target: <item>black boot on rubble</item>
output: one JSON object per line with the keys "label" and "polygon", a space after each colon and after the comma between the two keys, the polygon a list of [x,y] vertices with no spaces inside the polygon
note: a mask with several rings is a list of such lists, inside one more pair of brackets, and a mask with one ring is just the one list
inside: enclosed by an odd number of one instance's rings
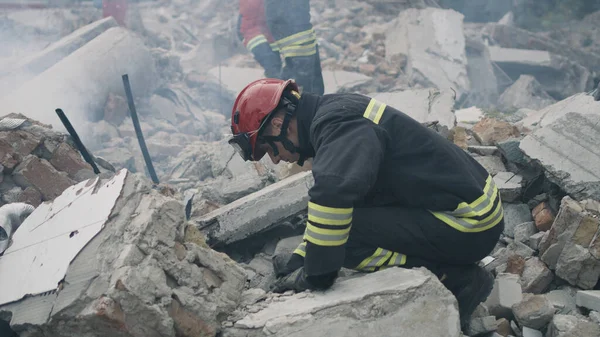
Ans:
{"label": "black boot on rubble", "polygon": [[473,313],[479,304],[485,301],[492,291],[494,283],[494,278],[492,274],[479,266],[475,265],[449,267],[444,269],[444,275],[440,278],[445,286],[453,293],[457,300],[459,309],[461,329],[465,331],[468,327]]}

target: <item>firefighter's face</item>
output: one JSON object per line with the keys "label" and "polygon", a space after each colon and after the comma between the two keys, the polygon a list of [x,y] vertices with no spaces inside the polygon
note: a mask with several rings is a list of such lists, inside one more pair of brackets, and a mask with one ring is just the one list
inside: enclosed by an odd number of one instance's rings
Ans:
{"label": "firefighter's face", "polygon": [[[281,161],[292,163],[299,161],[299,153],[292,153],[284,148],[283,144],[280,142],[274,142],[274,144],[277,148],[279,154],[276,156],[271,146],[267,144],[262,145],[274,164],[277,164]],[[264,131],[264,135],[273,136],[277,136],[280,134],[283,121],[283,117],[275,116],[277,117],[272,118],[270,126]],[[287,133],[287,137],[297,148],[299,145],[297,130],[297,124],[295,118],[289,122]]]}

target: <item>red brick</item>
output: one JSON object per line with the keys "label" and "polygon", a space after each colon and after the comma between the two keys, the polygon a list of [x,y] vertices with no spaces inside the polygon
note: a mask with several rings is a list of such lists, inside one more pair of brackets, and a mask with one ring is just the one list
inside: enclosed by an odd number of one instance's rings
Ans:
{"label": "red brick", "polygon": [[20,163],[23,159],[25,157],[33,152],[37,148],[41,141],[42,140],[30,133],[20,130],[13,131],[8,131],[0,132],[0,164],[4,166],[6,171],[10,171]]}
{"label": "red brick", "polygon": [[546,231],[551,228],[555,218],[553,211],[551,210],[546,202],[543,202],[538,205],[532,210],[532,215],[534,219],[535,224],[539,231]]}
{"label": "red brick", "polygon": [[92,168],[82,157],[79,152],[78,152],[70,146],[65,143],[61,143],[55,150],[50,161],[50,162],[57,170],[65,172],[69,175],[70,178],[75,178],[77,173],[83,169],[92,170]]}
{"label": "red brick", "polygon": [[58,196],[67,188],[74,184],[72,180],[58,172],[47,160],[31,155],[24,159],[22,163],[17,166],[13,175],[15,182],[20,186],[25,189],[28,187],[34,188],[40,192],[44,201],[52,200]]}

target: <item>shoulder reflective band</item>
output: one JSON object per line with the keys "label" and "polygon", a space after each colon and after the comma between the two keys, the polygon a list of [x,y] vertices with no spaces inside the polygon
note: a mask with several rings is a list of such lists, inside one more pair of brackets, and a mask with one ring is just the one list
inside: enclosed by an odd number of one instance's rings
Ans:
{"label": "shoulder reflective band", "polygon": [[363,117],[364,117],[372,121],[376,124],[379,124],[380,120],[387,105],[378,101],[374,99],[371,99],[363,115]]}

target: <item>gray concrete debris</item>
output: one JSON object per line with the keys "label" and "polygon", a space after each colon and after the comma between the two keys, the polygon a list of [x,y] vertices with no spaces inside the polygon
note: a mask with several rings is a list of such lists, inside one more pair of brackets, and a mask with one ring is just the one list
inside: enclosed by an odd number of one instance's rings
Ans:
{"label": "gray concrete debris", "polygon": [[528,243],[530,248],[531,248],[537,251],[539,248],[539,246],[545,235],[547,235],[547,232],[539,232],[530,236]]}
{"label": "gray concrete debris", "polygon": [[584,93],[578,93],[565,99],[545,108],[530,114],[518,123],[527,128],[543,127],[547,127],[568,113],[573,112],[585,115],[590,114],[599,114],[600,108],[600,102],[594,101],[594,96]]}
{"label": "gray concrete debris", "polygon": [[245,270],[246,268],[249,284],[248,282],[248,287],[253,288],[257,288],[261,289],[265,291],[269,291],[269,287],[276,279],[274,271],[271,257],[265,254],[259,253],[246,265],[244,265]]}
{"label": "gray concrete debris", "polygon": [[109,17],[91,23],[78,29],[40,51],[29,55],[14,66],[9,74],[0,74],[3,79],[11,78],[11,85],[15,88],[21,85],[49,68],[96,37],[110,28],[118,26],[116,19]]}
{"label": "gray concrete debris", "polygon": [[225,255],[211,250],[202,242],[184,242],[185,221],[181,202],[152,188],[151,182],[138,175],[126,173],[120,195],[109,211],[110,215],[103,228],[79,253],[69,266],[60,290],[47,296],[43,294],[1,307],[0,311],[9,311],[13,313],[11,325],[21,336],[50,336],[65,337],[72,336],[171,337],[214,336],[220,325],[221,317],[232,311],[240,301],[245,281],[244,270]]}
{"label": "gray concrete debris", "polygon": [[518,282],[519,276],[512,274],[500,274],[496,277],[493,290],[485,303],[491,314],[499,318],[511,319],[513,315],[512,306],[521,302],[523,298],[521,286]]}
{"label": "gray concrete debris", "polygon": [[489,47],[491,59],[510,77],[515,81],[523,74],[533,75],[541,84],[543,89],[553,97],[561,99],[591,89],[593,82],[593,77],[590,72],[584,67],[561,56],[556,55],[546,51],[508,48],[504,48],[496,46]]}
{"label": "gray concrete debris", "polygon": [[554,315],[554,308],[548,299],[543,295],[537,295],[525,294],[522,301],[516,304],[512,307],[515,318],[520,325],[534,329],[542,329],[551,321]]}
{"label": "gray concrete debris", "polygon": [[590,310],[600,311],[600,291],[596,290],[591,291],[578,291],[576,297],[576,302],[577,306],[586,308]]}
{"label": "gray concrete debris", "polygon": [[541,331],[537,330],[527,327],[523,327],[522,336],[523,337],[543,337],[543,333]]}
{"label": "gray concrete debris", "polygon": [[556,314],[571,314],[572,312],[576,312],[576,294],[578,291],[578,289],[567,286],[559,289],[553,290],[545,294],[547,298],[552,304],[556,310]]}
{"label": "gray concrete debris", "polygon": [[262,289],[254,288],[250,288],[252,289],[245,290],[242,294],[240,305],[245,306],[253,305],[254,304],[260,301],[265,299],[267,296],[266,292]]}
{"label": "gray concrete debris", "polygon": [[456,300],[434,275],[424,268],[411,269],[391,268],[385,270],[335,283],[331,289],[323,292],[302,293],[291,296],[282,296],[267,305],[250,311],[257,311],[235,322],[234,327],[225,329],[223,337],[231,337],[284,336],[288,337],[309,336],[355,337],[368,335],[374,331],[383,336],[440,336],[457,337],[461,336]]}
{"label": "gray concrete debris", "polygon": [[573,337],[577,336],[596,337],[600,337],[600,327],[599,325],[577,317],[568,315],[555,315],[547,331],[546,337]]}
{"label": "gray concrete debris", "polygon": [[[531,236],[535,234],[538,231],[536,225],[535,227],[535,222],[525,222],[527,223],[520,224],[514,227],[514,239],[515,241],[527,244],[529,241]],[[535,250],[538,248],[529,247]]]}
{"label": "gray concrete debris", "polygon": [[229,244],[243,239],[270,228],[279,222],[304,210],[308,203],[308,191],[314,182],[311,171],[297,174],[271,185],[257,192],[248,195],[199,218],[192,220],[200,230],[206,233],[211,244]]}
{"label": "gray concrete debris", "polygon": [[525,204],[511,204],[507,203],[503,204],[504,212],[504,217],[505,227],[504,234],[510,237],[514,237],[514,228],[518,225],[524,223],[533,221],[532,215],[529,207]]}
{"label": "gray concrete debris", "polygon": [[596,144],[600,144],[600,102],[596,102],[598,107],[596,115],[571,112],[549,125],[545,126],[524,138],[521,142],[520,147],[527,156],[541,163],[545,170],[547,178],[552,182],[556,184],[576,200],[591,199],[600,200],[600,173],[596,168],[600,167],[600,152]]}
{"label": "gray concrete debris", "polygon": [[407,55],[407,60],[406,72],[413,82],[428,87],[434,87],[444,90],[452,88],[457,92],[457,100],[461,98],[471,87],[467,71],[467,58],[465,48],[466,44],[463,29],[463,15],[455,11],[430,7],[425,9],[408,9],[401,12],[396,20],[391,23],[387,32],[385,45],[386,57],[390,59],[398,55]]}
{"label": "gray concrete debris", "polygon": [[510,324],[512,331],[518,337],[523,337],[522,332],[522,331],[518,325],[515,321],[511,321]]}
{"label": "gray concrete debris", "polygon": [[499,192],[503,202],[514,202],[520,199],[521,195],[522,187],[521,182],[522,184],[523,176],[510,172],[498,172],[493,178],[495,183],[499,190]]}
{"label": "gray concrete debris", "polygon": [[477,160],[493,177],[500,172],[504,172],[507,171],[506,167],[503,162],[501,158],[497,156],[473,156],[475,160]]}
{"label": "gray concrete debris", "polygon": [[383,93],[371,93],[369,96],[401,111],[421,123],[437,121],[442,125],[452,129],[456,124],[456,118],[454,114],[455,94],[450,90],[424,89],[418,90],[407,90],[395,92]]}
{"label": "gray concrete debris", "polygon": [[497,143],[497,146],[500,152],[507,162],[512,163],[523,165],[527,165],[528,163],[527,159],[526,159],[524,154],[519,147],[520,143],[520,139],[509,139],[505,141]]}
{"label": "gray concrete debris", "polygon": [[488,48],[482,39],[466,38],[466,45],[465,47],[467,59],[467,71],[471,85],[471,89],[465,103],[483,108],[491,107],[497,102],[499,95],[498,80],[496,77]]}
{"label": "gray concrete debris", "polygon": [[466,330],[465,333],[470,336],[476,336],[490,332],[498,330],[498,324],[495,316],[489,316],[476,318],[471,319],[469,326]]}
{"label": "gray concrete debris", "polygon": [[[57,107],[62,108],[76,128],[81,123],[90,119],[92,112],[103,110],[103,104],[110,93],[123,93],[122,74],[128,74],[134,95],[142,96],[155,88],[157,80],[154,62],[147,47],[143,44],[142,40],[131,32],[121,27],[113,27],[104,32],[39,75],[3,97],[0,115],[15,112],[26,112],[30,117],[53,126],[60,131],[65,128],[51,111]],[[83,134],[87,131],[79,128],[78,133]],[[35,99],[31,99],[31,93],[36,93]]]}
{"label": "gray concrete debris", "polygon": [[600,313],[596,311],[591,311],[589,314],[589,318],[594,322],[600,325]]}
{"label": "gray concrete debris", "polygon": [[520,281],[524,293],[540,294],[546,291],[554,279],[554,275],[546,265],[537,257],[531,257],[526,262]]}
{"label": "gray concrete debris", "polygon": [[495,146],[483,146],[471,145],[467,147],[469,152],[477,154],[481,156],[493,156],[497,154],[498,154],[498,148]]}
{"label": "gray concrete debris", "polygon": [[504,111],[514,111],[523,108],[535,110],[540,110],[557,102],[556,100],[550,96],[547,92],[545,92],[540,83],[532,75],[521,75],[517,80],[500,95],[498,102],[498,107]]}
{"label": "gray concrete debris", "polygon": [[516,254],[525,258],[528,258],[534,255],[535,251],[528,246],[523,243],[516,241],[512,241],[507,247],[510,251]]}
{"label": "gray concrete debris", "polygon": [[[224,67],[220,67],[220,71],[221,75],[220,80],[224,88],[236,94],[240,92],[246,85],[253,81],[264,78],[264,70],[260,68]],[[325,93],[335,93],[342,89],[349,89],[367,83],[371,78],[359,73],[337,70],[322,70],[325,87]],[[219,68],[212,68],[209,73],[216,83],[219,81]]]}

